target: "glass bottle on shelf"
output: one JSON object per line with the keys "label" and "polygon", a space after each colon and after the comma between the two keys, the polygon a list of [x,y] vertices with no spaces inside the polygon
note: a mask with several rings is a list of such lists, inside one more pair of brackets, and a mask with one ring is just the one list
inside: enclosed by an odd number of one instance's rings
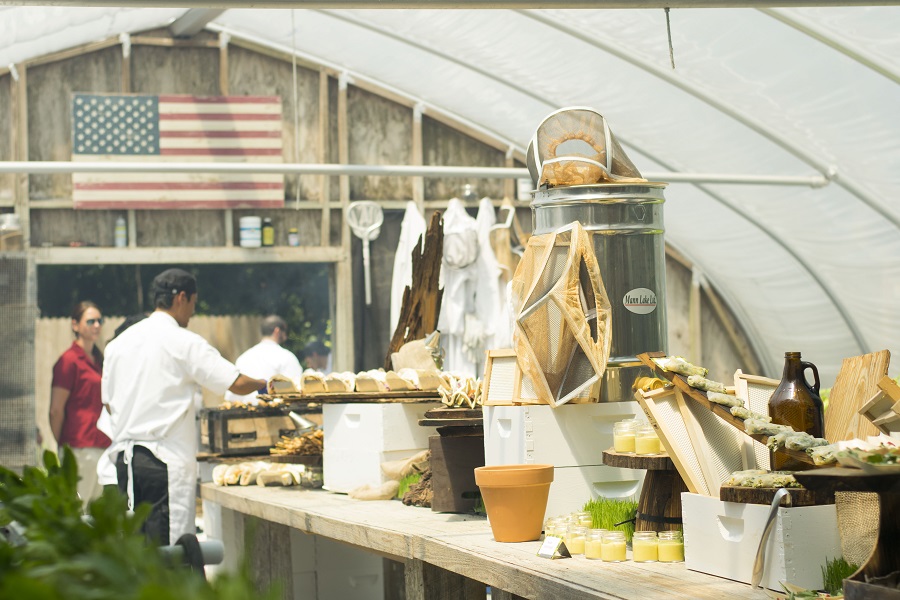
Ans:
{"label": "glass bottle on shelf", "polygon": [[[791,426],[795,431],[805,432],[815,437],[824,437],[824,413],[822,400],[819,395],[820,381],[817,369],[813,363],[801,361],[801,352],[786,352],[783,376],[781,381],[769,400],[768,409],[774,423]],[[773,470],[806,470],[813,466],[792,458],[785,453],[775,452],[771,462]],[[813,370],[814,384],[810,386],[804,374],[807,369]]]}
{"label": "glass bottle on shelf", "polygon": [[262,247],[269,247],[274,246],[274,227],[271,218],[264,218],[262,228]]}

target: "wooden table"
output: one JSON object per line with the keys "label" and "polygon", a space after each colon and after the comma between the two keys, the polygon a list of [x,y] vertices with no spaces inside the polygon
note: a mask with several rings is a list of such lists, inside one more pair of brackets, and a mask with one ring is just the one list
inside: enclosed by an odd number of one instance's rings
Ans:
{"label": "wooden table", "polygon": [[[485,585],[491,586],[493,600],[532,598],[560,600],[593,598],[646,600],[655,598],[678,599],[766,598],[764,593],[747,585],[687,570],[683,563],[604,563],[579,557],[552,560],[536,557],[540,542],[504,543],[494,542],[486,518],[469,515],[435,513],[428,509],[405,506],[397,501],[355,501],[344,495],[292,488],[224,487],[204,483],[201,487],[202,498],[231,511],[236,518],[255,523],[257,540],[270,539],[271,545],[252,549],[251,567],[259,581],[281,580],[285,590],[292,590],[289,533],[293,529],[343,542],[403,563],[407,600],[485,599]],[[240,551],[225,540],[227,554]]]}

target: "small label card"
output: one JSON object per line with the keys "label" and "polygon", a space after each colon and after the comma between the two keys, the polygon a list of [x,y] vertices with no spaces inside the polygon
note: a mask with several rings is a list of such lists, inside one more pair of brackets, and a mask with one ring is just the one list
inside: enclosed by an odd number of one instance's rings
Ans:
{"label": "small label card", "polygon": [[563,558],[570,558],[571,556],[562,538],[550,536],[544,539],[543,543],[537,553],[539,557],[552,559]]}

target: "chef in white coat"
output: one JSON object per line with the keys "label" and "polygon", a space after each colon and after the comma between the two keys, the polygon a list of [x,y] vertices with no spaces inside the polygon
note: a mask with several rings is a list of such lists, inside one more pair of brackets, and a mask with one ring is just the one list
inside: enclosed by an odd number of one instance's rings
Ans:
{"label": "chef in white coat", "polygon": [[197,472],[196,461],[197,442],[194,396],[201,386],[217,394],[230,390],[237,394],[247,394],[265,385],[266,381],[244,375],[199,335],[185,329],[194,312],[197,300],[197,283],[192,275],[180,269],[168,269],[154,279],[150,290],[156,310],[149,317],[129,328],[107,345],[101,388],[102,399],[110,414],[112,443],[107,452],[116,466],[119,489],[127,495],[130,509],[143,502],[151,503],[152,511],[144,526],[145,533],[159,544],[174,544],[182,535],[194,532]]}
{"label": "chef in white coat", "polygon": [[[298,382],[302,376],[302,369],[299,361],[295,354],[281,345],[287,341],[289,331],[288,326],[284,319],[277,315],[269,315],[262,322],[260,327],[261,339],[259,343],[247,350],[236,359],[235,364],[241,372],[253,377],[268,381],[273,375],[281,375]],[[225,393],[224,401],[257,404],[257,391],[241,396],[229,391]]]}

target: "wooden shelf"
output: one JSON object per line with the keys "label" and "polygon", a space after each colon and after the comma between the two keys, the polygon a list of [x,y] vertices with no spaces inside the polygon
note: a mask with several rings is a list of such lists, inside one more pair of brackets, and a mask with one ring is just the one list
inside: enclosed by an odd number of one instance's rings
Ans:
{"label": "wooden shelf", "polygon": [[[691,387],[682,375],[664,370],[654,362],[653,358],[665,358],[666,354],[662,352],[649,352],[636,355],[639,360],[654,371],[656,375],[669,381],[685,396],[690,398],[704,406],[730,425],[762,444],[767,444],[769,436],[758,434],[750,434],[745,431],[743,420],[738,418],[731,414],[728,408],[709,401],[704,391]],[[784,449],[778,451],[801,462],[812,465],[814,464],[812,458],[804,452]]]}
{"label": "wooden shelf", "polygon": [[281,246],[262,248],[251,248],[216,246],[202,247],[135,247],[120,248],[108,247],[60,247],[34,248],[30,250],[38,265],[95,264],[176,264],[188,262],[192,264],[231,263],[336,263],[346,259],[346,253],[341,247],[316,246],[294,247]]}

